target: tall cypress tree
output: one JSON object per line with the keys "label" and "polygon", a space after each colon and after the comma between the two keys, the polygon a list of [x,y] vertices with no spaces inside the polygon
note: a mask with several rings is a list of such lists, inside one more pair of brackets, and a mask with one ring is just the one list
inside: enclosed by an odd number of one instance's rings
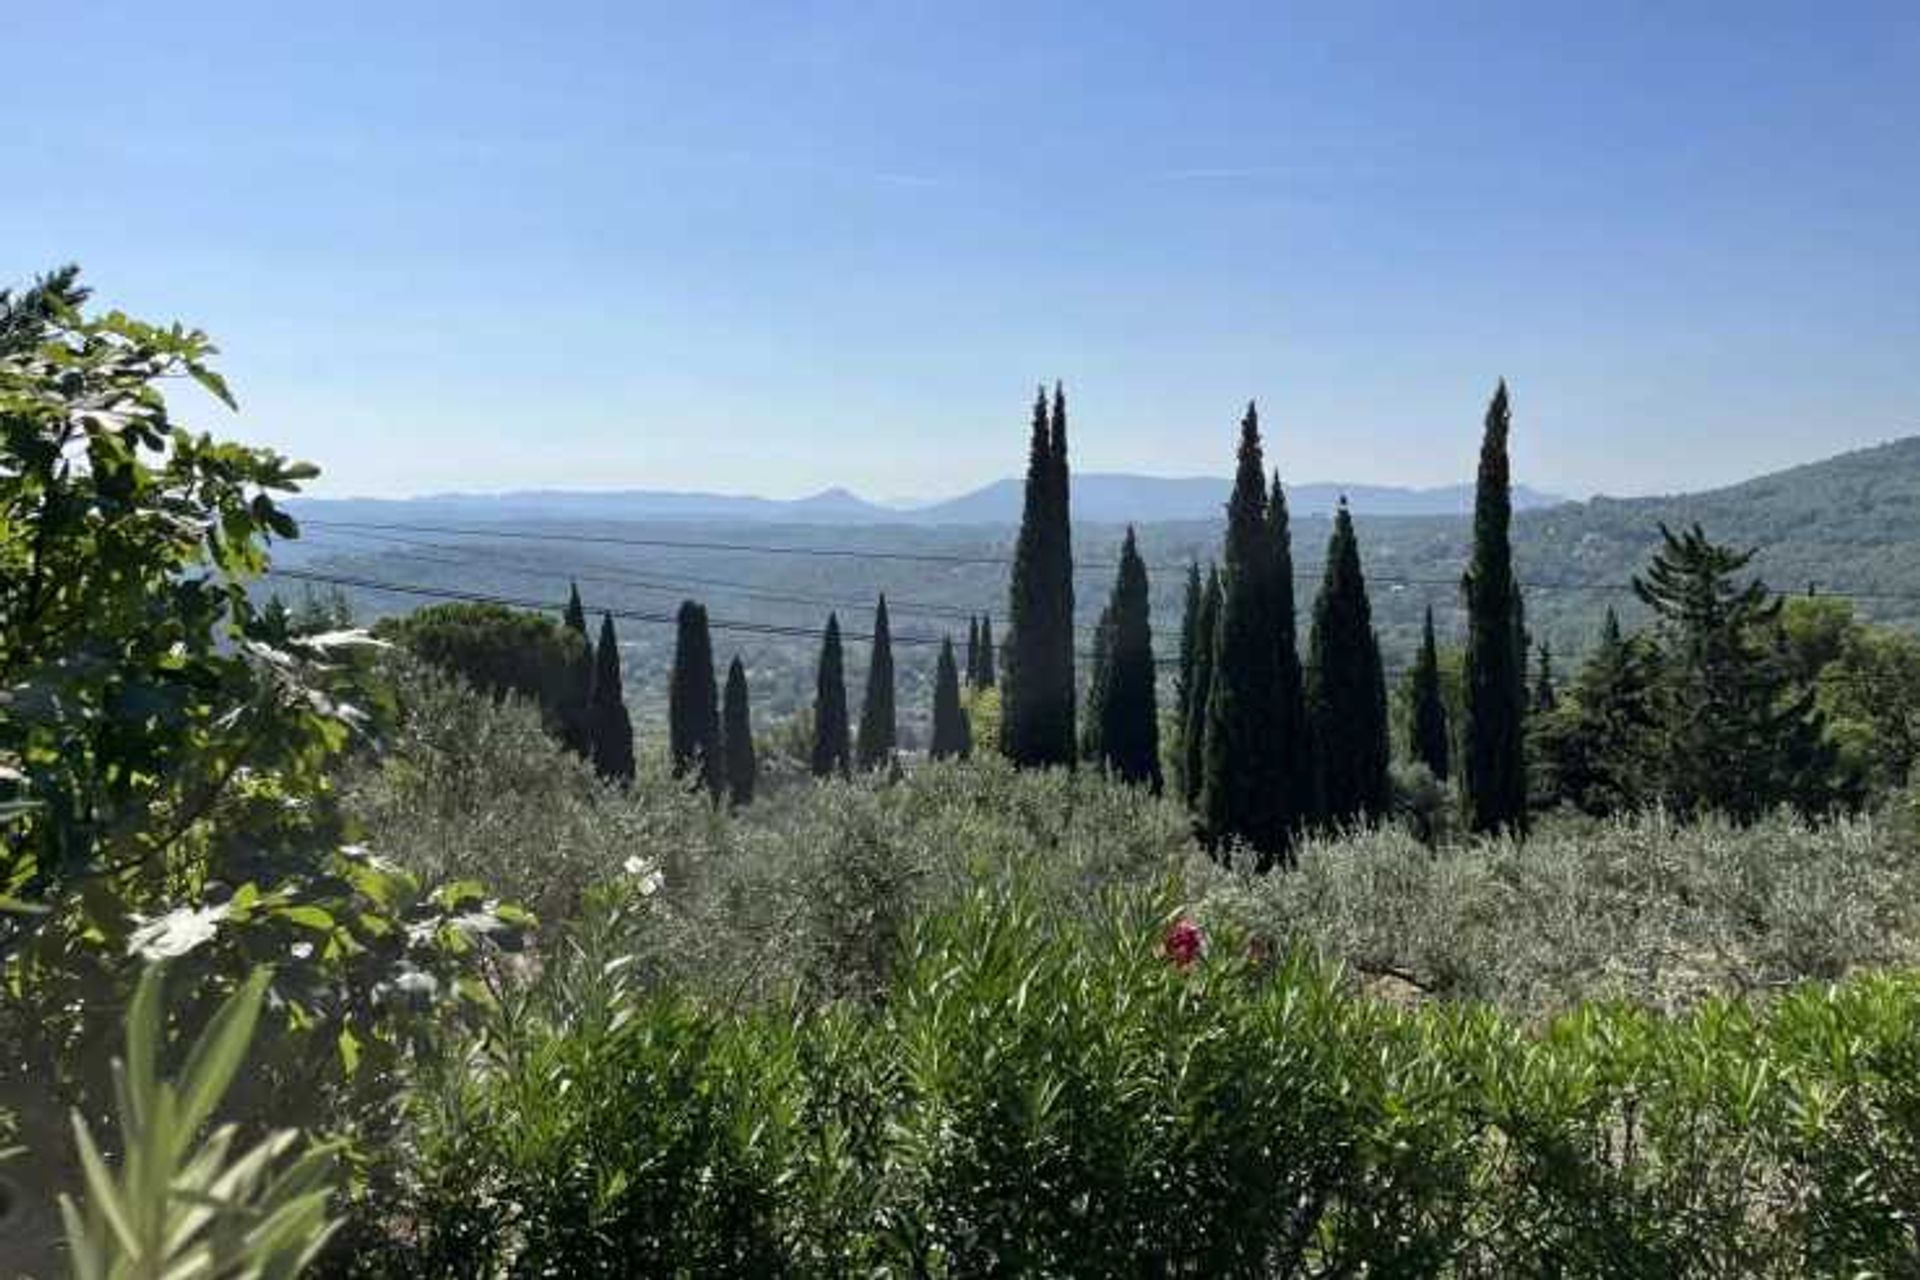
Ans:
{"label": "tall cypress tree", "polygon": [[673,773],[678,778],[694,778],[716,798],[720,795],[724,779],[720,743],[719,709],[707,612],[701,604],[687,599],[678,610],[676,646],[669,693],[669,731]]}
{"label": "tall cypress tree", "polygon": [[980,654],[979,687],[983,689],[996,688],[998,681],[994,642],[990,615],[982,615],[980,629]]}
{"label": "tall cypress tree", "polygon": [[1311,820],[1315,810],[1315,786],[1311,739],[1305,700],[1305,682],[1299,650],[1294,570],[1287,499],[1277,468],[1273,473],[1268,495],[1267,530],[1273,560],[1272,593],[1273,626],[1277,643],[1277,700],[1272,735],[1280,755],[1277,818],[1290,860],[1292,835]]}
{"label": "tall cypress tree", "polygon": [[592,757],[592,733],[589,703],[595,657],[593,640],[588,631],[586,616],[576,582],[570,584],[569,600],[564,612],[564,629],[577,640],[577,648],[568,672],[568,689],[559,716],[563,741],[568,747],[584,757]]}
{"label": "tall cypress tree", "polygon": [[594,662],[588,708],[591,739],[591,757],[601,777],[626,782],[634,778],[635,764],[631,721],[623,697],[620,660],[613,622],[610,615],[604,615]]}
{"label": "tall cypress tree", "polygon": [[1462,584],[1468,613],[1468,634],[1465,658],[1462,784],[1468,827],[1476,833],[1525,832],[1527,827],[1524,725],[1526,701],[1525,636],[1522,599],[1512,563],[1508,393],[1502,380],[1487,410],[1477,483],[1472,558]]}
{"label": "tall cypress tree", "polygon": [[847,775],[850,763],[850,732],[841,635],[836,613],[830,613],[823,638],[817,673],[811,770],[814,776]]}
{"label": "tall cypress tree", "polygon": [[1182,798],[1191,795],[1185,763],[1187,752],[1186,738],[1194,697],[1197,632],[1204,588],[1197,560],[1189,563],[1183,599],[1179,660],[1175,680],[1175,692],[1173,769],[1175,786]]}
{"label": "tall cypress tree", "polygon": [[1383,669],[1351,515],[1343,499],[1338,509],[1326,556],[1325,576],[1315,604],[1309,642],[1308,705],[1312,723],[1319,813],[1323,821],[1335,825],[1375,820],[1385,815],[1390,805],[1388,716]]}
{"label": "tall cypress tree", "polygon": [[1051,420],[1044,387],[1036,397],[1022,524],[1016,545],[1009,600],[1011,634],[1003,654],[1002,752],[1020,767],[1071,764],[1075,758],[1072,593],[1064,399],[1057,389]]}
{"label": "tall cypress tree", "polygon": [[1134,529],[1129,527],[1122,548],[1116,582],[1106,616],[1107,651],[1097,713],[1100,722],[1099,759],[1110,772],[1128,783],[1143,784],[1158,792],[1162,784],[1155,682],[1156,678],[1151,637],[1149,582],[1146,567],[1138,551]]}
{"label": "tall cypress tree", "polygon": [[980,660],[980,626],[978,617],[970,615],[965,654],[966,664],[966,683],[971,688],[982,687]]}
{"label": "tall cypress tree", "polygon": [[1409,679],[1410,731],[1412,753],[1415,759],[1426,766],[1437,780],[1447,780],[1450,764],[1450,739],[1440,675],[1433,612],[1430,606],[1426,611],[1421,645]]}
{"label": "tall cypress tree", "polygon": [[1209,570],[1196,620],[1194,641],[1195,657],[1190,698],[1182,728],[1183,800],[1198,815],[1205,772],[1205,750],[1208,708],[1213,683],[1215,640],[1223,593],[1219,571],[1214,567]]}
{"label": "tall cypress tree", "polygon": [[1535,681],[1530,701],[1530,709],[1533,713],[1542,715],[1552,713],[1558,707],[1558,695],[1553,669],[1550,643],[1543,641],[1538,648],[1538,663]]}
{"label": "tall cypress tree", "polygon": [[1093,633],[1087,699],[1081,726],[1080,756],[1089,763],[1098,763],[1102,758],[1102,736],[1104,728],[1102,709],[1106,699],[1113,620],[1110,605],[1102,611]]}
{"label": "tall cypress tree", "polygon": [[870,663],[857,742],[858,766],[863,772],[891,764],[897,741],[897,725],[894,664],[891,649],[890,625],[885,597],[883,593],[879,598],[874,621]]}
{"label": "tall cypress tree", "polygon": [[722,741],[726,790],[730,804],[737,808],[750,804],[754,797],[757,781],[757,761],[752,731],[747,680],[742,660],[736,655],[730,663],[724,693]]}
{"label": "tall cypress tree", "polygon": [[581,597],[576,582],[570,582],[569,600],[564,612],[564,625],[584,639],[588,638],[586,617]]}
{"label": "tall cypress tree", "polygon": [[1227,507],[1222,604],[1216,623],[1212,680],[1208,698],[1200,806],[1203,829],[1212,843],[1240,840],[1255,849],[1262,867],[1269,866],[1285,852],[1286,830],[1280,809],[1282,756],[1272,731],[1279,700],[1279,653],[1273,609],[1273,546],[1267,524],[1267,492],[1256,407],[1250,403],[1242,422],[1235,485]]}
{"label": "tall cypress tree", "polygon": [[933,697],[932,731],[929,754],[933,760],[964,759],[971,753],[971,735],[965,711],[961,704],[959,682],[951,638],[945,637],[937,658]]}

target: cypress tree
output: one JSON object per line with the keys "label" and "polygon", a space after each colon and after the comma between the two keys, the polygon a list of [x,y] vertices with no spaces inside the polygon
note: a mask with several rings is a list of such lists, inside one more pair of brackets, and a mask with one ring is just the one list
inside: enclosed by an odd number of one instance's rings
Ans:
{"label": "cypress tree", "polygon": [[1530,705],[1531,711],[1536,714],[1549,714],[1558,707],[1558,697],[1552,665],[1551,645],[1544,640],[1538,648],[1538,667]]}
{"label": "cypress tree", "polygon": [[995,652],[990,615],[982,615],[980,622],[980,650],[979,687],[983,689],[995,688],[998,683]]}
{"label": "cypress tree", "polygon": [[695,779],[718,799],[724,779],[720,743],[719,709],[707,612],[703,606],[689,599],[681,604],[677,617],[677,636],[669,693],[669,736],[674,777]]}
{"label": "cypress tree", "polygon": [[1277,820],[1290,859],[1291,836],[1311,819],[1315,810],[1315,787],[1311,737],[1305,701],[1305,684],[1299,650],[1294,573],[1288,504],[1278,470],[1274,470],[1268,496],[1267,530],[1272,556],[1272,607],[1277,648],[1277,702],[1272,735],[1280,757]]}
{"label": "cypress tree", "polygon": [[1661,791],[1656,656],[1641,636],[1624,636],[1615,611],[1608,608],[1599,643],[1574,678],[1569,698],[1537,737],[1541,767],[1549,774],[1552,792],[1587,814],[1602,816],[1641,808]]}
{"label": "cypress tree", "polygon": [[747,680],[742,661],[737,655],[731,660],[725,685],[722,739],[727,794],[730,804],[736,808],[750,804],[754,797],[757,781],[757,761],[752,731]]}
{"label": "cypress tree", "polygon": [[593,641],[588,631],[585,612],[576,583],[570,583],[569,599],[564,612],[564,628],[577,642],[576,653],[570,665],[567,680],[568,687],[558,715],[563,743],[582,756],[592,758],[592,733],[589,701],[595,657]]}
{"label": "cypress tree", "polygon": [[1523,832],[1527,829],[1524,724],[1526,701],[1524,608],[1513,568],[1510,539],[1511,503],[1508,446],[1510,419],[1507,390],[1502,380],[1487,411],[1477,482],[1472,559],[1462,584],[1468,613],[1468,634],[1465,658],[1462,784],[1468,828],[1477,833]]}
{"label": "cypress tree", "polygon": [[564,612],[564,623],[567,628],[573,631],[584,640],[588,638],[586,615],[576,582],[570,582],[569,600]]}
{"label": "cypress tree", "polygon": [[1242,423],[1235,485],[1228,504],[1221,609],[1215,625],[1213,671],[1207,706],[1200,807],[1203,828],[1211,842],[1241,841],[1255,849],[1262,867],[1269,866],[1285,852],[1286,830],[1280,809],[1282,756],[1272,730],[1279,701],[1279,654],[1273,610],[1273,549],[1267,522],[1267,493],[1256,407],[1250,403]]}
{"label": "cypress tree", "polygon": [[866,771],[882,767],[892,762],[897,740],[897,720],[895,700],[895,676],[886,599],[883,593],[879,598],[874,621],[870,663],[857,742],[857,756],[859,769]]}
{"label": "cypress tree", "polygon": [[613,622],[610,615],[604,614],[593,668],[589,702],[589,717],[591,757],[601,777],[625,782],[633,780],[635,769],[632,727],[622,690],[621,666]]}
{"label": "cypress tree", "polygon": [[1103,754],[1102,745],[1104,725],[1102,709],[1106,699],[1113,620],[1110,604],[1102,613],[1094,630],[1090,659],[1090,673],[1085,715],[1081,721],[1080,758],[1091,763],[1099,763]]}
{"label": "cypress tree", "polygon": [[818,665],[814,711],[814,737],[811,758],[811,769],[814,776],[825,777],[837,773],[843,776],[848,773],[850,760],[850,737],[841,636],[836,614],[830,613],[826,626]]}
{"label": "cypress tree", "polygon": [[1410,731],[1412,754],[1417,761],[1425,765],[1437,780],[1446,781],[1449,772],[1450,740],[1440,675],[1433,612],[1430,606],[1426,613],[1421,645],[1409,679]]}
{"label": "cypress tree", "polygon": [[1015,552],[1009,600],[1011,636],[1005,651],[1001,738],[1002,751],[1018,766],[1070,765],[1075,757],[1073,655],[1073,606],[1064,397],[1057,387],[1051,419],[1044,387],[1036,397],[1022,522]]}
{"label": "cypress tree", "polygon": [[965,711],[961,704],[959,682],[951,638],[944,638],[937,660],[933,696],[932,732],[929,755],[933,760],[964,759],[971,753],[970,731]]}
{"label": "cypress tree", "polygon": [[1308,700],[1315,751],[1318,810],[1324,822],[1337,825],[1378,819],[1386,814],[1390,804],[1388,719],[1383,670],[1350,511],[1342,500],[1327,551],[1324,581],[1315,603],[1309,643]]}
{"label": "cypress tree", "polygon": [[983,686],[980,663],[980,627],[978,617],[970,615],[965,655],[966,661],[966,682],[969,688],[979,688]]}
{"label": "cypress tree", "polygon": [[1218,568],[1210,568],[1196,619],[1194,641],[1194,666],[1190,698],[1182,728],[1183,800],[1198,814],[1205,769],[1205,749],[1207,716],[1214,673],[1214,644],[1223,593]]}
{"label": "cypress tree", "polygon": [[1187,753],[1187,726],[1190,721],[1194,696],[1197,632],[1204,588],[1197,560],[1189,563],[1183,599],[1179,660],[1175,680],[1175,691],[1173,772],[1176,787],[1183,798],[1191,795],[1185,762]]}
{"label": "cypress tree", "polygon": [[[1098,740],[1099,758],[1110,772],[1130,784],[1145,784],[1157,793],[1162,783],[1159,747],[1159,731],[1151,634],[1149,582],[1146,567],[1138,551],[1134,530],[1128,527],[1105,625],[1107,644],[1097,715],[1101,726]],[[1089,707],[1090,719],[1097,713]]]}

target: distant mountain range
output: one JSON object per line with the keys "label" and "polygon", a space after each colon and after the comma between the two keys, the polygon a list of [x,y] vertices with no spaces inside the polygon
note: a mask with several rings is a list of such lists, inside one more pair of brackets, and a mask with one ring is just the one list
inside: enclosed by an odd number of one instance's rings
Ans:
{"label": "distant mountain range", "polygon": [[[653,490],[590,491],[540,490],[485,494],[446,493],[399,500],[373,499],[309,500],[294,506],[345,518],[349,508],[355,516],[402,519],[697,521],[832,524],[992,525],[1017,523],[1021,511],[1024,483],[1010,477],[953,498],[917,505],[881,505],[838,487],[792,501],[752,496]],[[1073,513],[1076,520],[1092,523],[1141,523],[1213,519],[1221,514],[1232,483],[1215,477],[1168,478],[1117,473],[1077,473],[1073,478]],[[1465,484],[1426,489],[1360,484],[1311,483],[1287,486],[1292,511],[1301,516],[1330,514],[1343,495],[1357,514],[1376,517],[1461,515],[1472,511],[1473,487]],[[1515,485],[1514,506],[1521,511],[1556,505],[1564,498]]]}

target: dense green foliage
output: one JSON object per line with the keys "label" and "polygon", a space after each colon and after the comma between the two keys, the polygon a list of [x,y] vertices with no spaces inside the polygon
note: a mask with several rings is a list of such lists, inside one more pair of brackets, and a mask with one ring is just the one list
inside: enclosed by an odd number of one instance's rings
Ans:
{"label": "dense green foliage", "polygon": [[1426,617],[1421,646],[1408,679],[1408,738],[1411,756],[1441,782],[1448,780],[1450,770],[1451,743],[1447,712],[1442,687],[1438,650],[1431,608]]}
{"label": "dense green foliage", "polygon": [[616,781],[629,781],[635,774],[634,739],[630,715],[625,704],[619,647],[611,615],[603,614],[589,690],[587,718],[593,761],[601,776]]}
{"label": "dense green foliage", "polygon": [[1074,603],[1065,405],[1063,391],[1057,386],[1050,415],[1044,388],[1036,395],[1022,521],[1015,549],[1008,606],[1010,633],[1001,656],[1002,712],[999,743],[1002,753],[1022,766],[1069,765],[1077,756],[1074,662]]}
{"label": "dense green foliage", "polygon": [[1388,765],[1391,758],[1385,680],[1352,522],[1342,506],[1326,556],[1325,577],[1315,601],[1308,651],[1307,695],[1318,820],[1337,828],[1376,821],[1385,816],[1389,807]]}
{"label": "dense green foliage", "polygon": [[849,773],[851,761],[851,741],[844,668],[844,655],[837,615],[829,614],[818,661],[815,700],[813,710],[813,738],[809,764],[813,775],[821,778]]}
{"label": "dense green foliage", "polygon": [[1183,765],[1183,796],[1189,808],[1199,812],[1206,770],[1205,750],[1208,708],[1215,661],[1215,639],[1223,595],[1221,578],[1217,568],[1210,568],[1194,627],[1194,662],[1191,689],[1182,717],[1180,748]]}
{"label": "dense green foliage", "polygon": [[1508,445],[1511,423],[1506,386],[1502,380],[1487,411],[1478,473],[1473,531],[1473,555],[1463,582],[1468,614],[1463,745],[1460,775],[1469,829],[1478,832],[1525,831],[1527,824],[1527,789],[1524,748],[1526,635],[1522,599],[1513,564],[1511,541],[1511,487]]}
{"label": "dense green foliage", "polygon": [[719,700],[706,607],[690,600],[682,602],[676,617],[676,644],[669,703],[669,749],[676,776],[692,779],[718,799],[726,783]]}
{"label": "dense green foliage", "polygon": [[756,790],[759,768],[753,736],[748,687],[744,665],[737,654],[730,662],[724,693],[722,733],[722,752],[724,759],[724,782],[729,803],[736,808],[752,803]]}
{"label": "dense green foliage", "polygon": [[1146,785],[1157,793],[1162,783],[1156,687],[1157,675],[1152,645],[1147,571],[1132,536],[1124,542],[1108,612],[1106,664],[1097,707],[1089,706],[1089,718],[1096,716],[1100,727],[1098,761],[1125,782]]}
{"label": "dense green foliage", "polygon": [[894,661],[886,599],[882,594],[876,607],[865,693],[856,743],[857,763],[862,772],[884,768],[892,763],[897,744]]}
{"label": "dense green foliage", "polygon": [[1303,829],[1317,813],[1318,805],[1304,666],[1300,657],[1291,525],[1286,495],[1276,468],[1269,488],[1266,521],[1272,564],[1272,614],[1277,651],[1276,704],[1273,714],[1272,734],[1279,757],[1279,821],[1290,838]]}
{"label": "dense green foliage", "polygon": [[582,690],[580,674],[593,650],[579,633],[539,614],[490,604],[455,602],[429,606],[404,617],[382,621],[373,632],[429,662],[461,676],[476,687],[498,695],[515,694],[529,699],[539,706],[550,731],[565,737],[578,721]]}
{"label": "dense green foliage", "polygon": [[966,711],[962,705],[960,685],[950,638],[944,638],[942,643],[936,674],[929,755],[934,760],[966,759],[971,753],[971,732]]}

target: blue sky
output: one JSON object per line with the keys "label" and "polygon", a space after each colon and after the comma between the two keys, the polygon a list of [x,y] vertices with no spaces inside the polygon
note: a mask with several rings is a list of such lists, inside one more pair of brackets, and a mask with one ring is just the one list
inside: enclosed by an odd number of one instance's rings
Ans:
{"label": "blue sky", "polygon": [[211,330],[243,404],[239,422],[200,421],[320,462],[335,494],[549,486],[719,488],[791,495],[842,482],[874,497],[947,494],[1017,469],[1034,380],[1067,379],[1079,468],[1225,474],[1240,405],[1256,396],[1288,478],[1438,484],[1470,478],[1481,409],[1498,375],[1513,383],[1519,477],[1567,493],[1688,489],[1920,430],[1920,4],[1361,5],[482,4],[444,5],[117,4],[10,6],[0,100],[2,278],[78,259],[104,302]]}

